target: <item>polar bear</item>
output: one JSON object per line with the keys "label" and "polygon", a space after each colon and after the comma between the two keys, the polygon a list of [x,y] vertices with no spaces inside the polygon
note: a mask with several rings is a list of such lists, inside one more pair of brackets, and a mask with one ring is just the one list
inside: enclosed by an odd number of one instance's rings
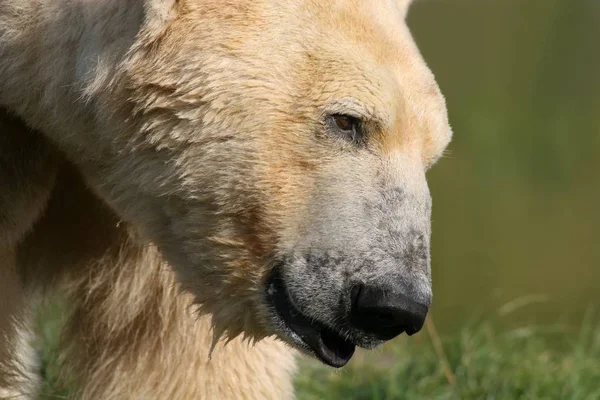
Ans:
{"label": "polar bear", "polygon": [[424,172],[438,160],[451,138],[444,99],[404,23],[409,0],[286,0],[73,0],[0,0],[0,397],[36,398],[37,380],[31,316],[37,304],[55,290],[69,299],[72,314],[64,335],[65,374],[78,383],[77,399],[280,399],[293,397],[294,352],[298,350],[334,367],[346,365],[357,346],[370,349],[404,332],[410,335],[421,329],[432,299],[429,255],[431,199]]}

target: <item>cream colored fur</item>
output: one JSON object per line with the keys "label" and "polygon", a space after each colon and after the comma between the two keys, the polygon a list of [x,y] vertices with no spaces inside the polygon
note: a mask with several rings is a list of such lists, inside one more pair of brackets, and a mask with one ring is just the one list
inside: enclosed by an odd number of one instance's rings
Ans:
{"label": "cream colored fur", "polygon": [[[367,176],[342,189],[338,179],[357,166],[374,176],[379,169],[412,192],[428,196],[423,172],[437,160],[450,139],[445,104],[403,21],[409,1],[374,0],[320,1],[241,0],[221,1],[195,0],[0,0],[0,272],[8,277],[0,285],[0,331],[0,393],[33,398],[35,366],[23,344],[28,336],[26,311],[33,306],[34,293],[58,290],[68,295],[74,309],[65,340],[68,372],[78,383],[78,399],[281,399],[293,397],[291,377],[295,368],[293,351],[281,342],[264,299],[264,283],[271,254],[279,255],[310,230],[305,221],[332,202],[314,195],[316,187],[336,188],[336,201],[367,193],[374,186]],[[315,135],[324,104],[341,112],[348,109],[373,114],[380,123],[370,156],[353,155],[347,144],[327,142]],[[209,360],[211,345],[221,337],[232,341],[226,346],[220,341]]]}
{"label": "cream colored fur", "polygon": [[[293,389],[290,377],[295,370],[294,354],[281,342],[269,338],[253,344],[238,337],[226,345],[222,340],[209,355],[213,338],[209,318],[197,316],[191,295],[180,293],[174,275],[153,246],[145,245],[98,200],[83,185],[78,175],[71,167],[64,165],[44,214],[31,234],[22,241],[16,253],[22,264],[21,278],[32,287],[47,291],[53,289],[47,285],[54,280],[62,294],[76,300],[63,342],[66,361],[65,377],[80,383],[75,399],[280,399],[293,397]],[[2,325],[16,329],[8,343],[12,350],[1,367],[4,388],[1,396],[19,399],[35,398],[35,362],[31,362],[30,350],[23,341],[32,335],[22,324],[27,321],[22,309],[14,324]],[[24,297],[16,295],[20,287],[17,277],[1,280],[11,292],[2,292],[4,306]],[[3,272],[15,260],[2,257]],[[85,232],[93,232],[98,238],[84,238]]]}

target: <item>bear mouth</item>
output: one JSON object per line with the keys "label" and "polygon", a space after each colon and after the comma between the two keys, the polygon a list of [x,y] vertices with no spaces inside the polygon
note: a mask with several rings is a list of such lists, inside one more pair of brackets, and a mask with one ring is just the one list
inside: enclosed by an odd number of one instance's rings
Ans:
{"label": "bear mouth", "polygon": [[347,364],[354,354],[356,345],[343,337],[340,333],[320,322],[305,315],[295,307],[287,291],[283,280],[279,272],[279,268],[275,268],[267,285],[267,295],[277,314],[285,326],[283,330],[288,337],[303,351],[315,356],[324,363],[335,368],[340,368]]}

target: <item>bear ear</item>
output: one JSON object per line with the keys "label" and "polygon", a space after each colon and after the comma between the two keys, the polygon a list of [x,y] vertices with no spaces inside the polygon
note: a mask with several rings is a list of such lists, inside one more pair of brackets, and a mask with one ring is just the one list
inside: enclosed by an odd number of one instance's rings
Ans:
{"label": "bear ear", "polygon": [[410,6],[413,1],[414,0],[397,0],[397,4],[403,18],[406,18],[407,13]]}
{"label": "bear ear", "polygon": [[144,0],[144,29],[147,36],[154,37],[161,34],[164,28],[170,20],[172,20],[177,14],[180,0]]}
{"label": "bear ear", "polygon": [[178,0],[145,0],[145,8],[146,18],[159,19],[164,21],[169,19],[175,8],[177,6]]}

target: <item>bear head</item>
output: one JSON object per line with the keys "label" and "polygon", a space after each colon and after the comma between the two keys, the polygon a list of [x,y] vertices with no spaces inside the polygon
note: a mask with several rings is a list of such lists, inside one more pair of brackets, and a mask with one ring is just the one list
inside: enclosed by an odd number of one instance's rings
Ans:
{"label": "bear head", "polygon": [[146,0],[145,20],[103,100],[107,124],[119,125],[96,170],[97,189],[122,217],[142,229],[176,271],[183,289],[193,294],[201,312],[211,314],[217,337],[244,335],[255,340],[272,335],[334,367],[343,366],[351,357],[356,346],[371,348],[404,332],[410,335],[420,330],[431,303],[430,244],[431,199],[425,173],[440,157],[451,137],[444,100],[404,21],[408,1],[376,0],[243,0],[214,2],[195,0]]}

